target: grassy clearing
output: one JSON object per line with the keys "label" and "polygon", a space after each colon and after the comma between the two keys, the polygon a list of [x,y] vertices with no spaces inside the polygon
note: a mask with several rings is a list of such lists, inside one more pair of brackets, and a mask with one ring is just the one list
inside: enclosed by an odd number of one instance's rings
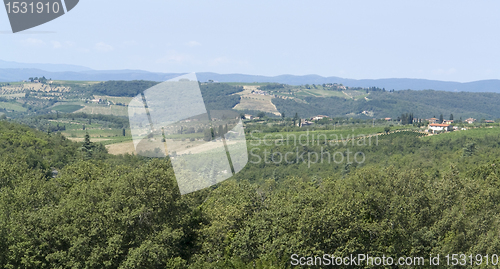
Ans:
{"label": "grassy clearing", "polygon": [[106,106],[94,104],[88,104],[83,108],[74,112],[78,113],[97,114],[109,115],[122,116],[128,116],[128,107],[124,106],[120,106],[114,105]]}
{"label": "grassy clearing", "polygon": [[72,140],[77,141],[83,141],[84,136],[88,131],[91,142],[97,142],[101,143],[105,145],[109,145],[128,141],[132,141],[132,138],[128,129],[126,132],[126,136],[122,136],[122,130],[120,129],[103,130],[95,129],[84,130],[67,130],[62,132],[62,134]]}
{"label": "grassy clearing", "polygon": [[365,98],[369,96],[369,94],[362,94],[364,95],[359,95],[354,97],[355,100],[357,100]]}
{"label": "grassy clearing", "polygon": [[25,97],[25,93],[17,93],[15,94],[0,94],[0,97],[7,98],[21,98]]}
{"label": "grassy clearing", "polygon": [[[322,140],[320,142],[325,140],[325,136],[327,140],[334,140],[349,139],[353,137],[374,135],[375,134],[384,133],[384,127],[366,127],[350,128],[342,127],[335,130],[312,130],[304,129],[304,131],[298,132],[289,132],[267,133],[253,133],[247,136],[247,140],[253,140],[260,141],[269,143],[268,141],[280,140],[284,139],[285,140],[290,140],[292,144],[296,141],[314,141]],[[405,129],[409,129],[409,126],[393,126],[390,131]]]}
{"label": "grassy clearing", "polygon": [[346,97],[342,92],[336,91],[331,91],[319,89],[307,89],[309,90],[304,90],[304,92],[308,93],[315,97]]}
{"label": "grassy clearing", "polygon": [[242,97],[242,98],[239,104],[234,107],[234,109],[239,110],[257,110],[272,113],[278,115],[279,113],[274,105],[271,101],[272,98],[263,96],[264,97],[257,97],[257,95],[252,95],[254,96],[248,96]]}
{"label": "grassy clearing", "polygon": [[93,96],[97,99],[101,99],[105,100],[106,99],[115,103],[122,103],[128,105],[128,103],[134,98],[130,97],[119,97],[100,95],[95,95]]}
{"label": "grassy clearing", "polygon": [[124,142],[106,145],[106,147],[108,151],[108,153],[115,155],[126,154],[135,154],[135,150],[134,145],[132,140]]}
{"label": "grassy clearing", "polygon": [[366,92],[359,91],[353,90],[345,90],[342,92],[350,98],[355,98],[359,96],[366,95]]}
{"label": "grassy clearing", "polygon": [[[178,154],[192,154],[204,152],[211,150],[218,146],[220,144],[208,142],[200,140],[193,141],[187,140],[176,140],[174,144],[172,139],[167,139],[165,144],[163,143],[167,152],[175,152]],[[104,141],[103,144],[105,144],[108,151],[111,154],[117,155],[122,154],[135,154],[136,152],[134,145],[132,140],[128,140],[118,143],[110,143],[110,141]],[[146,143],[142,142],[141,147],[144,150],[154,150],[158,145],[158,143],[148,143],[146,139]],[[228,145],[236,143],[235,141],[227,141]]]}
{"label": "grassy clearing", "polygon": [[4,102],[0,102],[0,109],[4,109],[9,110],[20,112],[25,112],[28,110],[24,107],[22,107],[22,105],[18,103]]}
{"label": "grassy clearing", "polygon": [[496,127],[492,127],[494,128],[477,128],[473,129],[456,131],[434,135],[423,138],[421,138],[425,140],[440,141],[452,139],[456,139],[461,137],[478,138],[482,138],[488,135],[492,135],[499,136],[500,134],[500,128]]}
{"label": "grassy clearing", "polygon": [[[130,129],[125,128],[125,136],[123,136],[123,129],[119,128],[105,128],[100,124],[96,123],[96,121],[92,121],[92,124],[88,124],[88,121],[84,120],[77,120],[73,121],[65,120],[59,120],[52,123],[53,124],[65,125],[66,130],[61,133],[65,136],[72,139],[83,139],[87,132],[92,139],[100,139],[104,145],[118,143],[129,140],[132,140]],[[85,124],[85,130],[82,129]]]}
{"label": "grassy clearing", "polygon": [[26,84],[26,82],[19,81],[17,82],[1,82],[0,84],[4,84],[15,85],[19,85]]}
{"label": "grassy clearing", "polygon": [[71,113],[83,108],[83,106],[79,105],[59,105],[54,107],[51,109],[58,111],[66,113]]}

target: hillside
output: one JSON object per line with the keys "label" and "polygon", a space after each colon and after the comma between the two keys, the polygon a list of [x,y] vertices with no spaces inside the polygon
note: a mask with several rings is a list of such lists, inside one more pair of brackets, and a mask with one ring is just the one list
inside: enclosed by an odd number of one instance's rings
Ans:
{"label": "hillside", "polygon": [[[343,84],[350,87],[376,87],[389,89],[402,90],[410,89],[417,90],[424,90],[428,89],[457,92],[461,91],[474,92],[500,92],[500,80],[496,79],[476,81],[463,83],[457,82],[441,81],[421,79],[399,78],[377,79],[353,79],[337,77],[333,76],[329,77],[324,77],[317,75],[307,75],[301,76],[291,75],[267,76],[240,74],[221,74],[206,72],[196,73],[200,81],[205,82],[211,80],[219,82],[260,83],[281,83],[293,85],[315,84],[334,83]],[[32,76],[42,76],[59,80],[99,81],[118,80],[124,80],[128,81],[137,80],[164,81],[184,74],[176,73],[157,73],[138,70],[89,70],[84,67],[61,65],[24,64],[4,62],[0,62],[0,82],[8,82],[21,81]]]}
{"label": "hillside", "polygon": [[480,93],[432,91],[433,90],[420,91],[404,90],[406,91],[384,92],[370,92],[369,97],[355,100],[341,97],[306,97],[301,100],[274,98],[273,102],[280,112],[284,112],[287,115],[293,115],[296,113],[304,117],[310,117],[316,115],[326,115],[336,117],[348,116],[349,117],[369,117],[365,114],[373,115],[376,118],[390,117],[395,118],[404,113],[414,112],[415,117],[424,118],[437,117],[441,114],[448,116],[452,113],[456,119],[461,117],[464,119],[471,117],[479,119],[495,119],[500,118],[500,94],[494,93]]}
{"label": "hillside", "polygon": [[[366,88],[345,86],[341,84],[307,84],[298,86],[272,83],[249,84],[241,83],[200,83],[201,92],[208,109],[236,109],[243,113],[251,113],[255,115],[260,111],[277,115],[283,113],[289,117],[298,113],[300,117],[311,117],[317,115],[325,115],[333,117],[374,118],[398,117],[403,113],[413,113],[416,118],[437,117],[442,114],[447,117],[452,113],[455,118],[500,119],[500,94],[493,93],[452,92],[427,90],[421,91],[408,90],[392,91],[375,87]],[[63,112],[79,112],[126,116],[126,106],[132,97],[157,84],[152,81],[116,81],[96,82],[57,81],[49,85],[37,83],[8,83],[0,84],[0,109],[5,108],[4,113],[8,111],[26,113],[36,112],[48,113],[51,109]],[[101,103],[89,102],[95,98],[105,100]]]}

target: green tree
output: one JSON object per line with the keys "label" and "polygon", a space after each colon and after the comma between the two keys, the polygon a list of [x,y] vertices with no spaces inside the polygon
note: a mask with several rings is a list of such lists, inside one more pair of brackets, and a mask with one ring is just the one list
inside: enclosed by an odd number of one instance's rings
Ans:
{"label": "green tree", "polygon": [[476,149],[476,144],[474,142],[470,142],[466,144],[463,149],[463,153],[462,156],[465,157],[469,157],[473,155]]}
{"label": "green tree", "polygon": [[213,137],[212,133],[212,129],[210,128],[206,128],[208,129],[204,129],[204,141],[211,141]]}
{"label": "green tree", "polygon": [[[294,127],[296,125],[296,121],[298,121],[299,119],[298,113],[296,112],[293,119]],[[300,125],[300,120],[299,122]]]}
{"label": "green tree", "polygon": [[81,149],[83,156],[84,161],[85,160],[88,160],[92,158],[93,150],[93,145],[91,141],[90,142],[90,137],[88,132],[86,132],[84,139],[83,145],[82,145]]}

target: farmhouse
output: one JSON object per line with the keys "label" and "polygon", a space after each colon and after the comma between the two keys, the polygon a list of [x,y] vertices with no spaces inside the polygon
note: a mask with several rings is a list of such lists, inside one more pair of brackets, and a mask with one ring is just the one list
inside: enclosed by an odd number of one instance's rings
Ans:
{"label": "farmhouse", "polygon": [[451,125],[447,124],[443,124],[431,123],[428,127],[428,131],[430,132],[432,131],[433,133],[437,131],[451,131]]}
{"label": "farmhouse", "polygon": [[299,126],[304,126],[311,125],[314,123],[305,119],[302,119]]}
{"label": "farmhouse", "polygon": [[439,122],[439,119],[435,118],[431,118],[426,120],[431,124],[435,124]]}
{"label": "farmhouse", "polygon": [[311,118],[312,121],[321,120],[324,118],[328,118],[328,116],[322,115],[317,115],[319,116],[315,116]]}
{"label": "farmhouse", "polygon": [[471,124],[475,122],[477,120],[473,118],[469,118],[464,121],[467,122],[469,124]]}

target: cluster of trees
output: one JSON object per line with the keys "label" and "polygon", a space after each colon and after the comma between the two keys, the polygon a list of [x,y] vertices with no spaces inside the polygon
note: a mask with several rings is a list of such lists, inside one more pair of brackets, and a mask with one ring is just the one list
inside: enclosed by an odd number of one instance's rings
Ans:
{"label": "cluster of trees", "polygon": [[228,131],[228,125],[226,124],[224,125],[219,125],[217,129],[217,127],[212,128],[208,128],[203,131],[204,135],[204,140],[206,141],[210,141],[216,138],[220,137],[224,137],[224,136]]}
{"label": "cluster of trees", "polygon": [[[129,127],[129,122],[128,118],[124,117],[109,115],[96,114],[76,113],[53,113],[32,117],[26,117],[22,115],[14,119],[14,121],[28,126],[35,129],[45,132],[52,132],[65,131],[67,126],[53,121],[55,120],[64,119],[74,121],[81,121],[88,122],[89,125],[91,125],[94,119],[94,122],[102,125],[107,128],[111,128],[124,129]],[[81,127],[85,130],[85,124]]]}
{"label": "cluster of trees", "polygon": [[366,91],[367,93],[372,92],[384,92],[386,91],[385,88],[381,88],[383,89],[376,87],[368,87],[370,88],[366,88]]}
{"label": "cluster of trees", "polygon": [[82,87],[75,87],[76,90],[88,92],[94,94],[100,95],[117,96],[134,97],[141,93],[145,90],[158,84],[158,82],[139,80],[132,81],[108,81],[90,85]]}
{"label": "cluster of trees", "polygon": [[338,116],[344,116],[354,110],[357,114],[360,106],[354,101],[343,98],[335,97],[328,97],[324,98],[318,97],[305,97],[304,102],[296,101],[292,99],[287,99],[275,98],[271,100],[280,113],[284,113],[287,115],[293,115],[297,113],[304,117],[309,118],[317,115]]}
{"label": "cluster of trees", "polygon": [[288,85],[276,83],[270,83],[259,87],[260,90],[266,91],[283,90]]}
{"label": "cluster of trees", "polygon": [[403,115],[402,113],[400,117],[398,117],[398,121],[401,121],[401,124],[406,125],[408,125],[413,124],[414,118],[413,113],[404,113]]}
{"label": "cluster of trees", "polygon": [[45,84],[47,82],[47,78],[46,80],[45,76],[41,76],[43,77],[30,77],[28,80],[31,82],[37,81],[43,84]]}
{"label": "cluster of trees", "polygon": [[390,117],[394,117],[408,111],[412,111],[420,117],[426,118],[442,114],[447,115],[451,113],[456,117],[462,117],[467,118],[471,117],[478,118],[489,118],[494,119],[500,117],[500,109],[496,104],[495,100],[500,96],[498,93],[483,93],[461,92],[451,92],[428,90],[419,91],[407,90],[397,91],[391,94],[377,92],[371,93],[370,100],[365,104],[374,106],[374,110]]}
{"label": "cluster of trees", "polygon": [[[78,91],[101,95],[116,96],[133,97],[158,84],[158,82],[139,80],[134,81],[107,81],[82,87],[82,86],[75,85],[75,90]],[[212,110],[217,110],[230,109],[240,102],[240,95],[232,95],[235,93],[243,91],[243,87],[232,86],[228,84],[220,83],[210,83],[208,84],[200,84],[200,89],[207,109]]]}
{"label": "cluster of trees", "polygon": [[235,93],[242,92],[244,89],[240,86],[232,86],[228,84],[220,83],[211,83],[209,84],[201,84],[200,87],[201,93],[205,103],[207,110],[222,110],[231,109],[239,103],[241,98],[240,95],[235,95]]}

